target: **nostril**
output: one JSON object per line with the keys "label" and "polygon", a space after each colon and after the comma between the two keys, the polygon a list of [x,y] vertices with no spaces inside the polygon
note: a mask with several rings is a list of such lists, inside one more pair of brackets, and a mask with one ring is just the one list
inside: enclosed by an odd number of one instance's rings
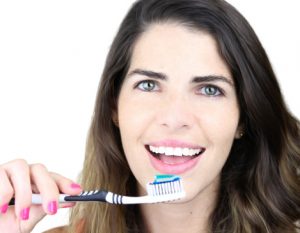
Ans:
{"label": "nostril", "polygon": [[166,123],[166,122],[161,124],[161,126],[166,127],[164,128],[179,129],[185,129],[190,127],[190,125],[188,124],[182,124],[179,122],[177,122],[173,121],[175,122],[170,122]]}

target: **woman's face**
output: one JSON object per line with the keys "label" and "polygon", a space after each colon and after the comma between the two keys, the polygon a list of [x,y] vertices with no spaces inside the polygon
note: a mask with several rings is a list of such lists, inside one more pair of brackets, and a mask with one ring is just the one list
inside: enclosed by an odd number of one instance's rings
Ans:
{"label": "woman's face", "polygon": [[127,160],[132,171],[138,181],[141,194],[145,191],[146,182],[152,182],[155,174],[176,174],[182,176],[188,200],[204,193],[208,195],[218,187],[221,170],[228,157],[233,141],[238,134],[239,109],[233,81],[229,69],[218,53],[216,43],[212,36],[202,31],[193,31],[181,25],[166,23],[152,25],[139,39],[135,45],[130,66],[119,95],[117,118],[124,150]]}

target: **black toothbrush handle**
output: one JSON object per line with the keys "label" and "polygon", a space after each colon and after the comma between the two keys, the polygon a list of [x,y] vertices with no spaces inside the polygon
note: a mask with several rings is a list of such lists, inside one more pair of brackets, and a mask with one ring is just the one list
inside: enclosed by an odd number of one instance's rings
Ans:
{"label": "black toothbrush handle", "polygon": [[74,195],[66,196],[65,195],[64,200],[68,202],[87,201],[96,201],[107,202],[106,197],[108,192],[103,190],[99,190],[101,191],[84,191],[80,194],[78,195]]}

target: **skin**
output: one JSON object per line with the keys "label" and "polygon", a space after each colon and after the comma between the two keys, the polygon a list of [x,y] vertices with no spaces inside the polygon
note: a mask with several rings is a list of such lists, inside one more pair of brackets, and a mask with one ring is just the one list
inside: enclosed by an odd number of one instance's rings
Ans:
{"label": "skin", "polygon": [[[174,141],[177,146],[183,143],[203,147],[205,151],[195,165],[180,174],[183,180],[186,197],[179,201],[168,204],[148,205],[141,206],[146,225],[151,233],[162,232],[187,232],[206,232],[208,217],[214,207],[219,185],[220,173],[228,157],[233,141],[239,138],[239,107],[232,77],[226,64],[218,53],[216,43],[212,36],[204,32],[192,30],[176,23],[153,24],[142,35],[134,46],[130,67],[121,89],[118,101],[117,119],[120,130],[124,151],[130,167],[138,182],[140,195],[145,194],[145,184],[153,179],[154,175],[161,173],[150,161],[149,154],[145,146],[157,143]],[[223,78],[217,80],[203,81],[202,76],[215,76]],[[163,78],[155,76],[143,71],[148,71],[163,74]]]}

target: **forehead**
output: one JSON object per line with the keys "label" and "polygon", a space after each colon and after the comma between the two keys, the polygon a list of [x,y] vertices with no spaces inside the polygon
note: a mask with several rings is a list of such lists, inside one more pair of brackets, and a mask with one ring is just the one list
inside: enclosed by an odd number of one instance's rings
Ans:
{"label": "forehead", "polygon": [[225,75],[231,77],[229,70],[227,65],[219,54],[217,44],[214,38],[209,34],[203,31],[194,30],[182,25],[174,23],[159,23],[150,25],[148,29],[141,35],[134,46],[132,56],[130,68],[149,68],[163,72],[167,72],[171,70],[176,70],[176,72],[192,73],[192,75],[198,75],[212,73]]}

